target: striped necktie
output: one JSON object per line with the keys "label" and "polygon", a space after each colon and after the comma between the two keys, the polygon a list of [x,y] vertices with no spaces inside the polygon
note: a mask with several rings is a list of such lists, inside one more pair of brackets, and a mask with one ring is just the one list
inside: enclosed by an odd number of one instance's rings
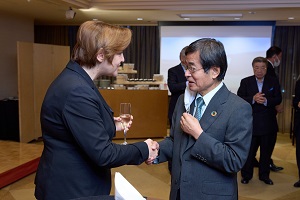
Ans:
{"label": "striped necktie", "polygon": [[196,100],[197,106],[195,116],[195,118],[197,118],[199,122],[201,118],[201,110],[204,103],[203,98],[202,97],[198,97]]}

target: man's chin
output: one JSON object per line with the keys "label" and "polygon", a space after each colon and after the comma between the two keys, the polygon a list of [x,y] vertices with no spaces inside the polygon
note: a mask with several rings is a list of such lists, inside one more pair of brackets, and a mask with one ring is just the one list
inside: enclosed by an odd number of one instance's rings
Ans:
{"label": "man's chin", "polygon": [[190,83],[189,82],[188,86],[191,91],[197,91],[197,88],[193,82],[192,84]]}

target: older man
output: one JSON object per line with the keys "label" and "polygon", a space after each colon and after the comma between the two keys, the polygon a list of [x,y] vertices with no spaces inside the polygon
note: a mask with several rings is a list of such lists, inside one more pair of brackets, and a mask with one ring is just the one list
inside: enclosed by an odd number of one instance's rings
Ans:
{"label": "older man", "polygon": [[[188,69],[185,74],[187,78],[190,92],[180,96],[178,100],[174,111],[170,136],[159,143],[160,147],[159,163],[172,159],[171,186],[170,199],[175,200],[181,199],[182,200],[198,199],[205,200],[212,199],[233,200],[238,199],[238,194],[237,173],[242,167],[246,161],[251,143],[252,123],[252,115],[251,106],[238,96],[230,92],[222,81],[224,78],[227,68],[227,63],[226,54],[222,43],[214,39],[204,38],[191,43],[186,50]],[[193,96],[187,99],[188,94]],[[189,103],[187,100],[194,99]]]}
{"label": "older man", "polygon": [[265,183],[273,186],[273,181],[269,178],[270,170],[270,166],[269,168],[272,153],[277,136],[278,126],[276,116],[277,110],[274,108],[281,103],[282,99],[279,82],[277,78],[269,76],[266,76],[267,70],[267,59],[260,57],[255,57],[252,64],[254,75],[242,79],[237,94],[248,102],[252,106],[253,114],[253,131],[251,147],[247,161],[242,170],[242,178],[241,182],[247,185],[252,178],[253,174],[254,161],[258,147],[260,147],[259,172],[259,179]]}

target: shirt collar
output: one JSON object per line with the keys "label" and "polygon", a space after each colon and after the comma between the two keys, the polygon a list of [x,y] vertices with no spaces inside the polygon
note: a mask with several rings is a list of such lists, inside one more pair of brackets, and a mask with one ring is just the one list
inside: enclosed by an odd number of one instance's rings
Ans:
{"label": "shirt collar", "polygon": [[180,65],[181,65],[184,72],[186,72],[186,69],[184,65],[183,66],[181,62]]}
{"label": "shirt collar", "polygon": [[272,65],[273,69],[274,67],[273,63],[269,60],[267,58],[267,61]]}
{"label": "shirt collar", "polygon": [[197,94],[196,98],[199,96],[201,96],[203,99],[206,106],[208,105],[210,101],[217,92],[223,85],[225,83],[221,82],[220,83],[220,84],[212,90],[202,97],[199,93]]}

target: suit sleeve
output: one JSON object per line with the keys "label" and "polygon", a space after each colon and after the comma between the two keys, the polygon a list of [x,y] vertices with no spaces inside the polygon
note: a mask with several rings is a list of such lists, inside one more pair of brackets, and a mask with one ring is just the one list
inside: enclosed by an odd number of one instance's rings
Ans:
{"label": "suit sleeve", "polygon": [[173,94],[178,93],[182,93],[182,91],[184,91],[186,87],[186,81],[182,82],[179,82],[178,79],[178,74],[179,72],[175,69],[177,68],[172,68],[168,70],[168,78],[167,83],[168,81],[168,87],[171,93]]}
{"label": "suit sleeve", "polygon": [[269,88],[268,89],[267,94],[265,94],[267,99],[267,106],[272,107],[273,107],[280,104],[282,100],[282,96],[279,82],[277,78],[273,78],[271,79],[272,83],[272,86]]}
{"label": "suit sleeve", "polygon": [[293,99],[293,105],[296,110],[299,110],[298,103],[299,101],[300,103],[300,81],[299,79],[296,83],[295,90],[295,97]]}
{"label": "suit sleeve", "polygon": [[[180,126],[179,122],[180,120],[180,118],[184,110],[184,95],[182,94],[178,99],[178,100],[175,107],[174,114],[172,118],[172,125],[170,131],[170,136],[165,138],[163,141],[159,142],[159,149],[160,147],[159,156],[159,163],[164,162],[172,159],[173,155],[173,151],[174,139],[176,136],[175,134],[177,134],[177,138],[178,136],[179,134],[183,134],[178,132],[179,130],[182,131],[178,126]],[[177,139],[177,144],[181,142]]]}
{"label": "suit sleeve", "polygon": [[[88,87],[81,86],[74,89],[69,95],[68,100],[64,106],[63,117],[66,125],[73,136],[80,149],[99,166],[106,167],[115,167],[127,164],[140,164],[148,158],[149,151],[146,142],[141,142],[130,145],[120,145],[112,143],[111,139],[115,132],[115,128],[113,120],[101,104],[99,106],[99,100],[96,93]],[[110,130],[104,125],[108,123],[111,123]]]}
{"label": "suit sleeve", "polygon": [[247,79],[242,79],[240,83],[240,85],[238,89],[237,94],[239,96],[249,103],[251,105],[253,101],[253,95],[249,94],[248,92],[249,90],[247,82]]}

